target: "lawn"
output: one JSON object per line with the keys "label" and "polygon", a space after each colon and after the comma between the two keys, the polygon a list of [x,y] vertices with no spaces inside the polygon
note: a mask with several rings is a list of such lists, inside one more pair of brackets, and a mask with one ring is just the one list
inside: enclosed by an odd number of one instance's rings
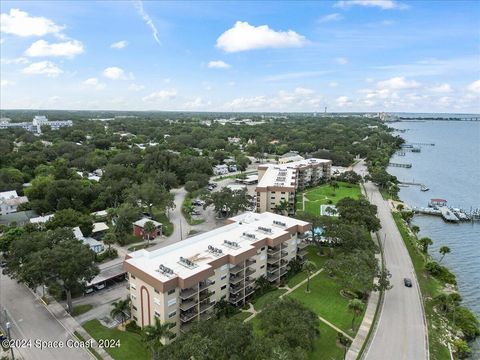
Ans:
{"label": "lawn", "polygon": [[279,296],[286,292],[288,290],[282,289],[276,289],[266,293],[259,297],[252,300],[252,303],[257,311],[261,310],[267,305],[273,301],[279,298]]}
{"label": "lawn", "polygon": [[115,360],[128,360],[132,359],[143,360],[141,359],[149,360],[151,357],[139,334],[127,331],[122,331],[105,327],[99,323],[97,319],[86,322],[83,326],[88,333],[96,340],[103,339],[107,339],[120,340],[120,347],[116,348],[104,348]]}
{"label": "lawn", "polygon": [[247,318],[253,314],[245,312],[244,312],[240,312],[230,318],[233,319],[240,321],[244,321]]}
{"label": "lawn", "polygon": [[81,304],[83,305],[78,305],[73,307],[73,309],[71,313],[71,316],[75,317],[76,316],[83,314],[89,311],[93,308],[93,305],[91,304]]}
{"label": "lawn", "polygon": [[327,325],[321,322],[320,325],[320,336],[315,342],[313,351],[309,355],[309,360],[317,360],[321,359],[330,360],[343,360],[344,350],[338,346],[336,342],[337,336],[337,332],[333,329]]}
{"label": "lawn", "polygon": [[[308,254],[306,255],[307,259],[315,263],[316,264],[318,269],[321,269],[329,258],[330,257],[324,256],[317,256],[318,248],[312,245],[307,247]],[[305,279],[306,279],[306,273],[302,271],[302,272],[299,273],[295,275],[290,279],[288,281],[288,286],[291,288],[298,284]]]}
{"label": "lawn", "polygon": [[[341,286],[333,279],[328,276],[325,272],[323,272],[311,279],[310,284],[310,293],[305,293],[306,283],[288,295],[300,301],[313,311],[350,335],[357,333],[351,331],[351,325],[352,315],[348,310],[348,299],[340,295]],[[357,328],[363,318],[363,314],[357,317],[356,324]]]}
{"label": "lawn", "polygon": [[[327,204],[335,204],[340,200],[346,197],[350,197],[355,199],[359,198],[361,194],[360,187],[357,185],[344,182],[337,182],[339,187],[335,189],[329,184],[325,184],[306,190],[297,196],[296,203],[296,208],[298,212],[305,211],[318,216],[320,215],[320,205]],[[302,199],[302,194],[305,194],[305,210],[303,210]]]}

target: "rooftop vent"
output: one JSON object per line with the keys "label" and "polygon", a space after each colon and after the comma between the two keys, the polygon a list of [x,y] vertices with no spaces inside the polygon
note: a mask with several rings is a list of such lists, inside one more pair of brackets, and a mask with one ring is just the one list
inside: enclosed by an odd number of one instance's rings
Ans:
{"label": "rooftop vent", "polygon": [[208,245],[208,252],[212,253],[213,255],[217,257],[223,255],[223,251],[221,249],[214,247],[210,245]]}
{"label": "rooftop vent", "polygon": [[179,263],[184,266],[190,269],[192,269],[198,266],[197,264],[196,264],[192,261],[186,258],[182,257],[180,257]]}
{"label": "rooftop vent", "polygon": [[273,224],[278,226],[285,227],[286,227],[286,223],[284,222],[282,222],[277,220],[273,220]]}
{"label": "rooftop vent", "polygon": [[267,233],[272,233],[272,229],[270,228],[259,226],[257,230],[260,231]]}
{"label": "rooftop vent", "polygon": [[224,241],[224,245],[231,248],[236,249],[238,249],[240,247],[238,243],[233,241],[225,240]]}
{"label": "rooftop vent", "polygon": [[159,268],[157,271],[167,276],[170,276],[174,274],[173,270],[167,267],[160,263]]}
{"label": "rooftop vent", "polygon": [[256,239],[256,235],[254,234],[249,233],[245,232],[244,231],[242,235],[245,237],[246,237],[250,239]]}

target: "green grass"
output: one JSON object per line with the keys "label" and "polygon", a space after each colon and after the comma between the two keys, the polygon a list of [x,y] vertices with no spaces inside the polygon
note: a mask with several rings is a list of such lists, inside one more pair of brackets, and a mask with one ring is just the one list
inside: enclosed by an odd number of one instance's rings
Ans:
{"label": "green grass", "polygon": [[415,237],[411,235],[406,224],[399,213],[392,213],[395,222],[401,234],[408,251],[416,272],[417,277],[424,301],[425,312],[427,321],[429,337],[429,349],[431,359],[440,360],[450,360],[449,349],[442,343],[446,343],[447,337],[445,330],[443,329],[442,318],[434,310],[433,302],[431,299],[438,295],[442,292],[443,284],[435,278],[428,276],[424,266],[425,264],[425,259],[416,246],[416,241]]}
{"label": "green grass", "polygon": [[139,334],[127,331],[122,331],[105,327],[99,323],[97,319],[86,322],[83,326],[88,333],[96,340],[103,339],[107,339],[120,340],[120,347],[116,348],[104,348],[115,360],[128,360],[132,359],[141,360],[149,360],[151,356],[148,351]]}
{"label": "green grass", "polygon": [[240,312],[230,318],[239,321],[243,321],[247,318],[253,314],[250,313],[244,312]]}
{"label": "green grass", "polygon": [[320,215],[320,205],[328,204],[330,203],[335,205],[338,201],[346,197],[357,199],[361,196],[360,186],[343,182],[338,182],[339,188],[335,189],[329,184],[324,184],[304,191],[305,197],[305,209],[302,211],[302,194],[297,195],[296,206],[297,212],[305,211],[318,216]]}
{"label": "green grass", "polygon": [[315,342],[313,351],[309,355],[309,360],[343,360],[344,350],[338,346],[336,342],[337,336],[337,332],[333,329],[327,325],[321,322],[320,325],[320,334],[319,338]]}
{"label": "green grass", "polygon": [[259,297],[252,300],[252,303],[257,311],[261,310],[267,305],[273,301],[279,298],[279,296],[286,292],[288,290],[282,289],[276,289],[266,293]]}
{"label": "green grass", "polygon": [[[328,276],[324,271],[310,280],[310,293],[306,293],[306,283],[288,295],[300,301],[320,316],[324,318],[345,332],[351,335],[355,335],[356,331],[352,333],[351,328],[352,315],[348,310],[348,299],[340,295],[341,286],[333,279]],[[356,319],[356,326],[357,328],[363,318],[363,313]]]}
{"label": "green grass", "polygon": [[[328,256],[319,256],[317,255],[318,249],[316,246],[311,245],[306,248],[308,252],[307,256],[307,259],[315,263],[316,264],[318,269],[321,269],[329,258]],[[288,281],[288,286],[291,288],[298,284],[305,279],[306,279],[306,273],[302,271],[296,274],[291,278]],[[324,251],[329,251],[326,249],[324,249]]]}
{"label": "green grass", "polygon": [[143,242],[135,244],[134,245],[129,247],[128,250],[129,252],[136,251],[142,249],[148,248],[150,246],[155,245],[151,243],[151,242],[147,245],[146,241]]}
{"label": "green grass", "polygon": [[[95,357],[96,359],[101,360],[102,360],[102,358],[97,352],[94,348],[90,347],[89,350]],[[79,333],[76,331],[74,331],[74,334],[77,339],[83,342],[85,342],[86,341],[84,337]]]}
{"label": "green grass", "polygon": [[93,305],[91,304],[84,304],[80,305],[74,306],[72,311],[71,316],[75,317],[76,316],[83,314],[89,311],[93,308]]}

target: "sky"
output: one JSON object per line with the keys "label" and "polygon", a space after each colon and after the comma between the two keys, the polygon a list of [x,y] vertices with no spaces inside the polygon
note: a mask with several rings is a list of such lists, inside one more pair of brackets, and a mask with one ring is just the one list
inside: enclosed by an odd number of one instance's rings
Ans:
{"label": "sky", "polygon": [[132,110],[318,112],[351,112],[355,111],[480,113],[480,1],[426,1],[370,0],[304,2],[270,1],[241,2],[171,1],[28,1],[14,2],[1,0],[0,42],[1,68],[0,109]]}

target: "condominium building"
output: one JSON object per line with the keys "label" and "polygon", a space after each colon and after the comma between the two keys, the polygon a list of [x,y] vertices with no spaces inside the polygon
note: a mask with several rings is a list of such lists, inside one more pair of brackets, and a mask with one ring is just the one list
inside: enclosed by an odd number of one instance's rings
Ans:
{"label": "condominium building", "polygon": [[128,254],[123,265],[128,274],[131,302],[132,316],[139,326],[143,327],[154,323],[154,318],[159,318],[161,323],[172,322],[172,331],[176,334],[187,331],[193,322],[211,317],[216,303],[223,299],[236,306],[242,306],[255,292],[255,281],[262,276],[272,283],[278,283],[288,270],[290,261],[295,258],[303,258],[306,254],[305,234],[311,227],[310,223],[267,212],[261,214],[248,212],[229,219],[227,225],[208,232],[151,252],[144,249]]}
{"label": "condominium building", "polygon": [[41,135],[41,126],[45,125],[50,127],[53,130],[57,130],[62,127],[71,126],[73,124],[71,120],[61,121],[51,121],[45,116],[35,116],[32,121],[33,122],[28,122],[12,123],[8,120],[4,120],[0,121],[0,129],[17,128],[22,128],[28,131],[36,133]]}
{"label": "condominium building", "polygon": [[283,202],[287,202],[288,206],[287,213],[292,216],[295,212],[295,195],[297,190],[316,185],[323,179],[329,179],[331,175],[331,160],[312,158],[277,165],[269,164],[262,164],[258,166],[258,176],[259,182],[256,191],[256,204],[257,212],[261,213],[267,211],[275,211],[278,206]]}

